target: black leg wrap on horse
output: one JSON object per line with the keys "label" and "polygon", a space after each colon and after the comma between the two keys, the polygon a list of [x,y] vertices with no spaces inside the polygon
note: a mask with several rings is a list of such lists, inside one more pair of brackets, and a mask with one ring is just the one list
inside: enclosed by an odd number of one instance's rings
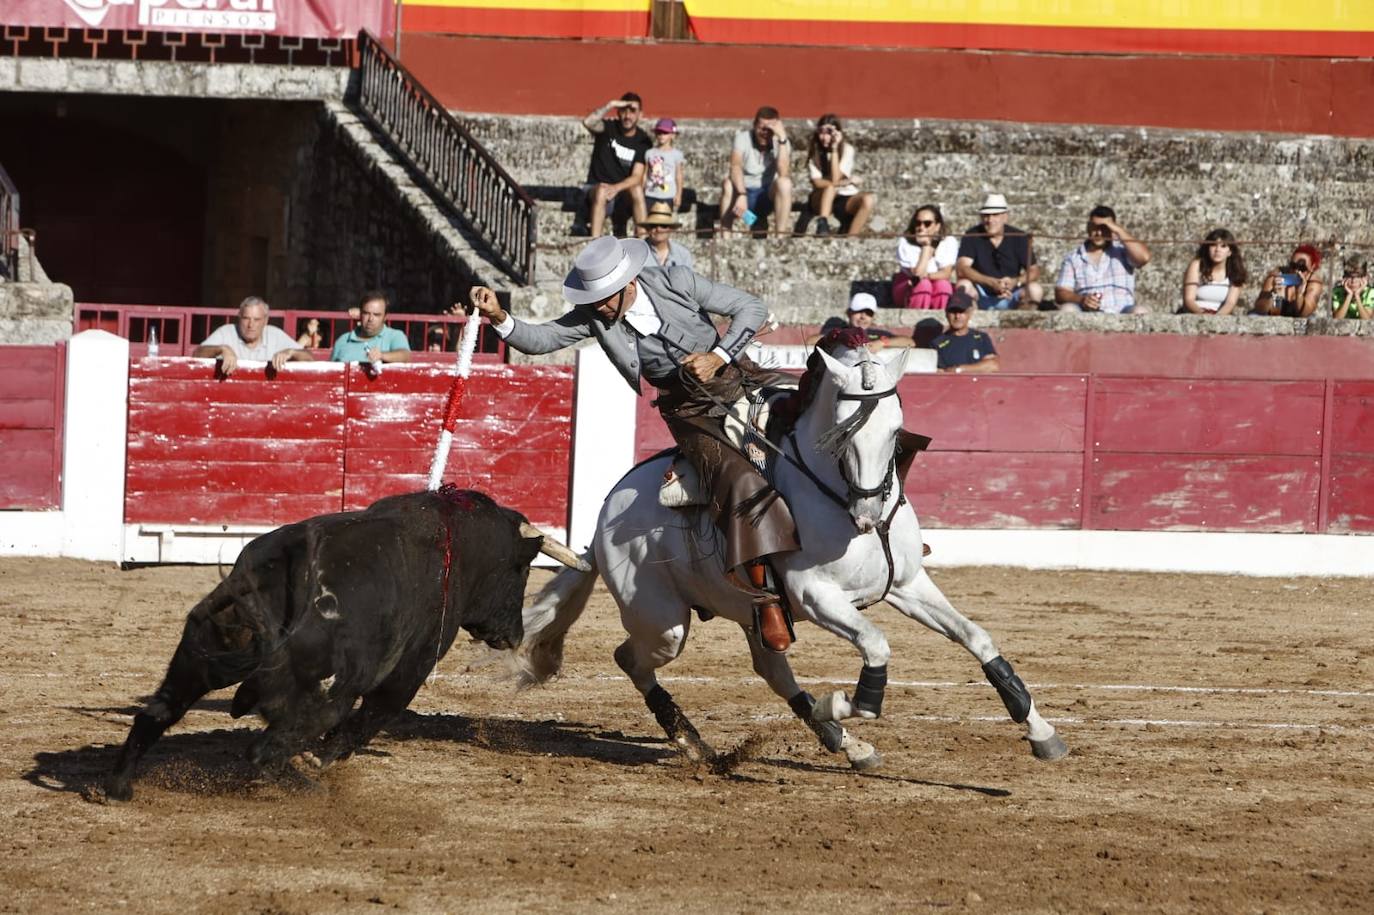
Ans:
{"label": "black leg wrap on horse", "polygon": [[667,691],[660,686],[656,686],[644,697],[647,706],[670,739],[676,740],[681,736],[685,736],[694,741],[700,742],[700,734],[685,716]]}
{"label": "black leg wrap on horse", "polygon": [[853,704],[856,711],[869,712],[880,718],[887,680],[887,666],[871,667],[866,665],[862,668],[855,691]]}
{"label": "black leg wrap on horse", "polygon": [[817,736],[825,749],[833,753],[841,751],[844,729],[837,723],[832,721],[818,722],[812,718],[815,700],[809,693],[803,690],[789,699],[789,704],[795,715],[805,723]]}
{"label": "black leg wrap on horse", "polygon": [[1032,704],[1032,700],[1022,680],[1014,672],[1009,663],[1000,655],[981,666],[985,675],[1001,697],[1012,720],[1017,723],[1024,723],[1028,717]]}

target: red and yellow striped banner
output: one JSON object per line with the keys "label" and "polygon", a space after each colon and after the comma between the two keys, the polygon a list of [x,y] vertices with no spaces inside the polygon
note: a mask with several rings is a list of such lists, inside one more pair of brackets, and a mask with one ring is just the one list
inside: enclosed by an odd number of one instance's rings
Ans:
{"label": "red and yellow striped banner", "polygon": [[1320,0],[1299,4],[1288,0],[954,0],[684,0],[697,38],[712,42],[1095,52],[1139,52],[1346,57],[1374,57],[1374,0]]}
{"label": "red and yellow striped banner", "polygon": [[[782,44],[1121,53],[1119,52],[1340,57],[1374,57],[1374,0],[1318,0],[1302,4],[1286,0],[683,0],[696,38],[712,43]],[[401,6],[401,28],[406,31],[488,36],[577,38],[636,38],[649,36],[651,0],[407,0]]]}

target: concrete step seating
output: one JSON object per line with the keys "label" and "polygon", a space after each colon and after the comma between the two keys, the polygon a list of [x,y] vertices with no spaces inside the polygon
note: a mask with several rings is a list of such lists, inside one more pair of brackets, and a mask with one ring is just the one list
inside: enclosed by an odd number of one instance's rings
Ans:
{"label": "concrete step seating", "polygon": [[[854,290],[874,291],[885,302],[887,284],[895,268],[895,239],[918,204],[933,202],[943,208],[947,231],[959,232],[977,222],[977,209],[987,192],[1005,193],[1011,202],[1011,223],[1034,234],[1047,285],[1052,285],[1062,258],[1080,242],[1087,211],[1100,202],[1112,205],[1129,231],[1150,243],[1154,261],[1137,275],[1138,298],[1159,313],[1178,307],[1182,274],[1205,232],[1223,225],[1239,238],[1252,278],[1244,293],[1252,297],[1265,270],[1286,260],[1293,243],[1313,240],[1329,252],[1322,277],[1339,276],[1339,256],[1351,244],[1371,244],[1374,186],[1363,180],[1374,143],[1347,139],[1073,126],[999,124],[944,121],[846,121],[846,136],[857,146],[857,175],[879,197],[868,237],[718,238],[711,236],[732,137],[747,121],[679,120],[678,146],[684,153],[695,200],[686,205],[678,240],[691,249],[704,274],[758,292],[779,312],[811,316],[837,313]],[[573,251],[586,240],[571,235],[576,197],[585,178],[592,140],[578,119],[455,113],[540,203],[538,287],[517,298],[548,297],[554,314],[559,310],[557,287]],[[794,146],[795,209],[810,191],[804,157],[813,122],[793,117],[787,121]]]}

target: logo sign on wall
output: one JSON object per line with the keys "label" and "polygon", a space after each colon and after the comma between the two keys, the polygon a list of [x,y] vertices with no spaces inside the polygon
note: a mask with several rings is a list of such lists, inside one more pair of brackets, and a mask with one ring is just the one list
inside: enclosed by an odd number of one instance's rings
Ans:
{"label": "logo sign on wall", "polygon": [[122,6],[137,7],[137,25],[142,28],[190,30],[273,32],[277,27],[276,0],[63,0],[89,27],[101,27],[111,9]]}
{"label": "logo sign on wall", "polygon": [[257,33],[310,38],[350,38],[363,28],[383,38],[394,33],[394,0],[6,0],[0,7],[0,24],[22,26],[227,33]]}

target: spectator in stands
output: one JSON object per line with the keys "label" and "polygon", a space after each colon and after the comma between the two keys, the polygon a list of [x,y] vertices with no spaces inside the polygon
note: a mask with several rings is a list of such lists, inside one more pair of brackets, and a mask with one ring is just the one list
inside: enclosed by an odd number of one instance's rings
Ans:
{"label": "spectator in stands", "polygon": [[[641,115],[642,101],[636,93],[626,92],[621,98],[610,102],[588,115],[583,124],[594,137],[594,141],[587,182],[584,188],[589,214],[589,232],[594,237],[601,235],[608,209],[623,213],[627,207],[631,210],[638,230],[646,214],[644,191],[645,160],[653,141],[638,123]],[[613,109],[617,112],[615,117],[605,117]],[[574,226],[574,234],[580,234]]]}
{"label": "spectator in stands", "polygon": [[818,121],[808,147],[808,170],[813,190],[809,199],[809,207],[816,216],[815,235],[830,235],[831,229],[830,220],[837,206],[839,225],[849,224],[845,234],[853,236],[861,233],[868,223],[876,202],[876,196],[872,191],[860,191],[860,180],[855,175],[855,148],[845,137],[839,117],[832,113],[826,113]]}
{"label": "spectator in stands", "polygon": [[1319,250],[1312,244],[1301,244],[1293,250],[1288,263],[1271,269],[1261,283],[1261,290],[1254,304],[1254,314],[1294,317],[1308,317],[1317,312],[1325,284],[1315,275],[1322,258]]}
{"label": "spectator in stands", "polygon": [[305,349],[317,349],[323,345],[323,338],[320,332],[320,322],[318,318],[309,318],[306,322],[305,328],[296,340],[298,347]]}
{"label": "spectator in stands", "polygon": [[1135,271],[1150,261],[1151,254],[1145,243],[1135,239],[1116,220],[1116,214],[1110,206],[1098,205],[1091,210],[1088,217],[1086,241],[1063,259],[1055,288],[1055,300],[1061,311],[1121,313],[1146,313],[1149,309],[1134,300]]}
{"label": "spectator in stands", "polygon": [[221,373],[227,376],[234,372],[240,359],[269,362],[274,370],[280,370],[287,361],[312,361],[313,357],[309,352],[298,347],[285,331],[268,323],[269,303],[257,296],[248,296],[240,304],[236,321],[217,328],[192,353],[193,357],[219,359]]}
{"label": "spectator in stands", "polygon": [[948,330],[933,340],[933,346],[936,350],[938,371],[954,373],[984,373],[1000,371],[1000,361],[991,338],[987,333],[969,328],[970,312],[975,303],[973,297],[963,288],[953,291],[946,305],[946,316],[948,323]]}
{"label": "spectator in stands", "polygon": [[1238,300],[1240,290],[1248,278],[1240,249],[1233,236],[1227,229],[1217,228],[1208,233],[1185,272],[1183,283],[1183,304],[1178,313],[1228,315],[1232,313]]}
{"label": "spectator in stands", "polygon": [[892,293],[894,306],[901,308],[943,309],[953,289],[952,283],[960,246],[959,238],[945,234],[943,215],[937,206],[928,203],[917,208],[897,244],[898,273],[893,276]]}
{"label": "spectator in stands", "polygon": [[446,328],[441,325],[431,326],[426,336],[426,352],[445,352],[448,347],[448,337]]}
{"label": "spectator in stands", "polygon": [[934,341],[945,332],[945,326],[939,319],[932,317],[924,318],[917,322],[913,331],[913,347],[923,349],[934,349]]}
{"label": "spectator in stands", "polygon": [[345,334],[336,341],[331,352],[331,361],[342,362],[397,363],[410,361],[411,355],[409,343],[405,334],[386,325],[386,315],[389,303],[387,297],[381,292],[373,291],[364,294],[359,304],[360,316],[356,329]]}
{"label": "spectator in stands", "polygon": [[774,214],[775,230],[780,233],[788,231],[792,198],[790,143],[784,124],[775,108],[765,105],[757,110],[751,128],[736,132],[731,150],[729,172],[722,186],[720,209],[721,229],[731,231],[737,218],[748,222],[747,212],[759,218]]}
{"label": "spectator in stands", "polygon": [[897,347],[913,347],[913,340],[908,337],[900,337],[887,330],[874,326],[877,308],[877,300],[871,293],[861,292],[853,295],[847,309],[846,315],[833,317],[827,320],[822,326],[819,333],[807,339],[807,345],[813,346],[832,330],[853,327],[864,330],[868,338],[868,346],[873,349],[880,349],[886,346]]}
{"label": "spectator in stands", "polygon": [[1332,298],[1333,317],[1348,319],[1369,319],[1374,317],[1374,290],[1368,286],[1368,268],[1366,263],[1352,258],[1346,262],[1342,280],[1333,291]]}
{"label": "spectator in stands", "polygon": [[669,204],[672,213],[678,212],[681,208],[683,191],[685,186],[685,160],[682,152],[674,147],[677,130],[675,121],[670,118],[660,118],[654,126],[654,147],[646,153],[645,197],[650,211],[657,202]]}
{"label": "spectator in stands", "polygon": [[956,269],[959,280],[957,285],[975,298],[980,309],[1008,310],[1013,308],[1036,309],[1043,298],[1043,290],[1038,280],[1040,273],[1029,235],[1022,230],[1008,224],[1008,206],[1004,194],[988,194],[979,212],[981,225],[969,227],[961,241]]}
{"label": "spectator in stands", "polygon": [[648,242],[651,255],[660,267],[680,266],[692,267],[694,262],[692,254],[682,245],[671,238],[672,233],[680,225],[675,218],[672,204],[666,201],[652,203],[644,224],[648,229]]}

